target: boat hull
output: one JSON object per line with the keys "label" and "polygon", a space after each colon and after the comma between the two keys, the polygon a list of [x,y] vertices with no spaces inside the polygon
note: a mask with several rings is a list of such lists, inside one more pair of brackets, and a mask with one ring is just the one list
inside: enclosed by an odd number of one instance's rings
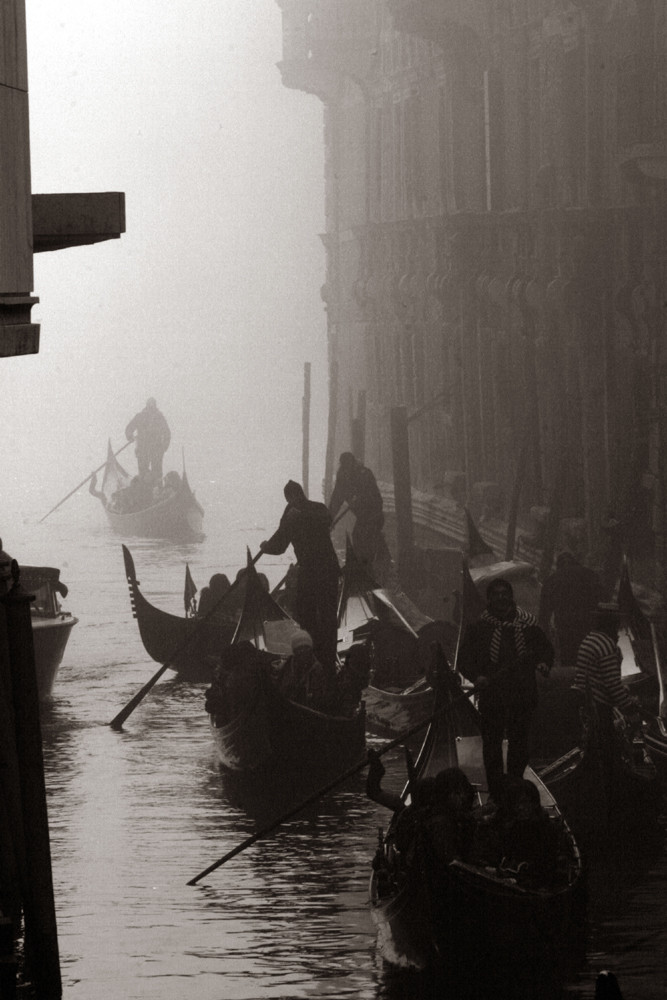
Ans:
{"label": "boat hull", "polygon": [[390,691],[372,686],[365,688],[363,695],[366,707],[367,730],[374,735],[392,738],[401,734],[429,717],[433,710],[435,702],[435,696],[432,688],[426,687],[422,690],[410,693]]}
{"label": "boat hull", "polygon": [[[483,969],[507,967],[513,977],[517,972],[513,958],[517,941],[521,941],[519,965],[535,974],[548,968],[551,977],[564,967],[575,929],[580,929],[581,905],[581,858],[570,828],[562,824],[566,866],[556,882],[542,888],[501,875],[494,869],[457,860],[445,865],[435,865],[419,836],[410,849],[397,852],[395,835],[398,813],[394,817],[374,861],[370,884],[371,915],[377,930],[378,951],[387,962],[401,967],[428,970],[451,977],[477,980]],[[465,772],[483,804],[487,798],[478,714],[450,671],[440,681],[436,713],[415,763],[415,778],[433,777],[444,768],[459,767]],[[559,825],[562,821],[552,793],[529,768],[525,774],[538,788],[541,804]]]}
{"label": "boat hull", "polygon": [[36,673],[37,677],[38,694],[40,701],[47,701],[51,698],[57,674],[73,627],[78,622],[77,618],[70,615],[64,615],[57,618],[33,620],[32,626]]}
{"label": "boat hull", "polygon": [[166,500],[139,511],[125,514],[119,514],[104,507],[107,519],[112,529],[119,535],[170,539],[174,541],[200,541],[204,538],[203,525],[203,510],[189,489],[180,492]]}
{"label": "boat hull", "polygon": [[128,549],[123,545],[124,561],[133,614],[137,621],[142,642],[147,653],[152,659],[161,664],[167,663],[182,679],[195,682],[210,682],[222,648],[231,642],[236,626],[234,622],[220,623],[193,618],[180,617],[161,610],[150,603],[141,592],[132,557]]}
{"label": "boat hull", "polygon": [[319,780],[323,775],[339,773],[363,758],[365,743],[365,718],[363,709],[350,718],[321,713],[283,698],[268,678],[262,677],[243,704],[225,713],[224,718],[215,713],[211,715],[211,727],[218,763],[225,771],[267,778],[279,774],[306,775]]}

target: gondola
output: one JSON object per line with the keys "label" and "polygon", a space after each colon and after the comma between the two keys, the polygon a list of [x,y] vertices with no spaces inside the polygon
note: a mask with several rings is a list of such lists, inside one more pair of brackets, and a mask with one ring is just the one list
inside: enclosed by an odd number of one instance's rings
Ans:
{"label": "gondola", "polygon": [[356,556],[348,536],[338,612],[341,655],[354,642],[364,642],[368,648],[370,661],[369,682],[364,691],[368,731],[374,735],[392,738],[431,715],[434,702],[434,693],[425,676],[430,654],[429,646],[432,641],[439,641],[447,653],[453,652],[451,645],[452,636],[447,634],[447,624],[434,621],[421,613],[402,592],[379,587]]}
{"label": "gondola", "polygon": [[175,472],[168,472],[159,487],[155,487],[148,498],[142,495],[136,502],[127,502],[133,488],[131,484],[136,479],[128,473],[118,461],[109,442],[106,464],[104,468],[101,489],[96,491],[93,479],[90,488],[103,507],[109,523],[113,530],[120,535],[162,538],[182,542],[203,540],[203,510],[190,487],[185,469],[181,475]]}
{"label": "gondola", "polygon": [[24,590],[35,597],[30,606],[34,652],[39,701],[45,702],[51,699],[56,678],[72,630],[79,620],[69,612],[63,610],[57,596],[66,597],[68,590],[60,580],[60,570],[52,567],[20,566],[20,583]]}
{"label": "gondola", "polygon": [[[541,803],[561,831],[563,858],[558,879],[549,885],[535,886],[498,869],[456,861],[435,871],[420,847],[400,853],[395,836],[403,814],[397,811],[379,845],[370,880],[371,913],[378,932],[378,949],[383,959],[395,965],[420,970],[431,970],[471,981],[484,966],[495,968],[514,954],[525,972],[526,964],[563,961],[580,911],[581,857],[574,838],[549,790],[530,769],[525,775],[538,787]],[[486,799],[481,737],[477,713],[449,667],[443,668],[438,683],[438,706],[415,764],[411,781],[433,776],[446,767],[461,767],[477,790],[480,807]],[[402,795],[408,802],[410,782]]]}
{"label": "gondola", "polygon": [[339,772],[360,759],[365,745],[365,719],[363,703],[355,707],[346,715],[327,714],[284,698],[274,680],[274,664],[277,652],[286,655],[291,651],[289,638],[299,627],[262,587],[250,560],[243,608],[228,655],[223,659],[217,680],[207,692],[207,707],[218,762],[223,770],[264,780],[289,776],[318,780],[327,774]]}
{"label": "gondola", "polygon": [[[190,681],[210,681],[215,659],[220,653],[222,648],[233,640],[238,618],[231,607],[228,614],[224,605],[219,608],[215,621],[200,620],[195,617],[182,617],[160,610],[149,602],[141,592],[133,558],[128,548],[122,545],[123,556],[133,615],[137,620],[142,641],[147,654],[157,662],[163,664],[169,661],[171,669],[182,679]],[[236,604],[233,595],[229,602]]]}
{"label": "gondola", "polygon": [[539,771],[540,777],[557,798],[583,849],[612,855],[630,850],[647,849],[664,840],[660,820],[662,797],[656,766],[651,758],[645,734],[629,732],[622,713],[616,711],[615,733],[612,744],[605,750],[596,729],[594,714],[586,715],[579,745]]}

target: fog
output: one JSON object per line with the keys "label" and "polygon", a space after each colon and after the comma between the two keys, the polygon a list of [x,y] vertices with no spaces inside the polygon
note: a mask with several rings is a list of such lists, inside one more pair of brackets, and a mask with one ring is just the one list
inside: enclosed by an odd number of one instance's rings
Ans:
{"label": "fog", "polygon": [[[108,437],[117,449],[124,443],[124,425],[154,395],[173,432],[164,467],[180,469],[183,449],[190,482],[203,500],[248,511],[268,497],[279,514],[284,480],[301,477],[301,408],[304,361],[312,363],[312,404],[310,496],[320,499],[327,408],[326,319],[319,291],[324,279],[322,110],[317,98],[284,88],[276,65],[282,57],[281,14],[273,0],[115,0],[29,0],[27,5],[31,138],[32,188],[35,193],[125,191],[127,232],[117,241],[35,255],[33,320],[42,326],[38,355],[2,360],[0,415],[5,428],[5,516],[42,516],[105,458]],[[12,534],[6,519],[2,536]]]}

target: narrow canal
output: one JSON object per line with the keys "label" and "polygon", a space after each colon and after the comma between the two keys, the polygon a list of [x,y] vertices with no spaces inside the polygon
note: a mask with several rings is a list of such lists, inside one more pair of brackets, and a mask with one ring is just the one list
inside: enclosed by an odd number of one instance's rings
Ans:
{"label": "narrow canal", "polygon": [[[56,685],[54,699],[42,720],[60,948],[65,1000],[262,1000],[317,997],[395,1000],[457,995],[420,977],[396,973],[379,961],[367,900],[367,883],[378,827],[387,823],[388,813],[365,798],[361,775],[191,888],[187,881],[281,810],[281,802],[256,801],[222,780],[215,764],[204,704],[204,685],[181,685],[168,673],[116,733],[107,724],[158,668],[145,654],[131,613],[120,544],[93,512],[81,519],[80,507],[37,529],[26,524],[12,536],[11,554],[28,563],[47,562],[59,566],[70,591],[65,606],[79,617]],[[639,845],[628,845],[628,866],[594,880],[593,921],[584,967],[557,995],[567,998],[593,998],[595,974],[603,968],[615,970],[627,1000],[656,1000],[665,996],[667,985],[667,860],[661,854],[633,870],[629,862]],[[232,575],[272,526],[225,521],[207,510],[207,539],[199,546],[185,547],[142,540],[131,545],[143,591],[155,604],[180,615],[186,561],[201,588],[215,570]],[[387,786],[401,787],[403,760],[397,753],[387,759]],[[262,567],[274,585],[287,563],[269,559]]]}

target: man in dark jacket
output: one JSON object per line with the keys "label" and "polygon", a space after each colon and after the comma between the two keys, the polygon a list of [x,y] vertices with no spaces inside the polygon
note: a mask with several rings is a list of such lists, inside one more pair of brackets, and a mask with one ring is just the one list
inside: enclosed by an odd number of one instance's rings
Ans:
{"label": "man in dark jacket", "polygon": [[503,779],[503,763],[502,745],[505,734],[508,740],[507,773],[521,779],[529,760],[530,723],[537,701],[536,668],[547,676],[553,664],[554,654],[553,647],[533,616],[516,606],[511,585],[507,580],[498,578],[491,581],[487,588],[487,607],[478,620],[468,625],[461,643],[457,664],[461,674],[480,688],[478,704],[483,742],[483,756],[489,792],[497,803],[502,795]]}
{"label": "man in dark jacket", "polygon": [[561,666],[573,666],[576,662],[579,645],[590,630],[594,612],[603,595],[602,586],[599,576],[595,571],[584,566],[569,552],[564,551],[557,558],[555,571],[545,579],[541,592],[538,618],[539,624],[548,634],[552,619],[558,641],[559,659]]}
{"label": "man in dark jacket", "polygon": [[312,636],[317,658],[329,672],[335,670],[337,647],[337,616],[339,564],[330,536],[331,517],[327,508],[323,503],[308,500],[300,484],[290,480],[283,489],[287,504],[278,528],[270,539],[260,544],[261,550],[269,554],[282,554],[292,544],[297,562],[297,578],[294,613],[299,625]]}
{"label": "man in dark jacket", "polygon": [[149,398],[144,409],[134,416],[125,429],[126,438],[129,442],[134,437],[136,441],[136,453],[139,477],[143,480],[150,478],[156,484],[161,482],[163,474],[162,468],[163,456],[170,443],[170,431],[166,419],[158,409],[154,398]]}
{"label": "man in dark jacket", "polygon": [[352,452],[343,452],[340,456],[336,480],[329,504],[330,515],[334,518],[345,502],[355,516],[355,522],[352,534],[352,544],[357,557],[372,569],[377,559],[386,562],[390,558],[382,530],[384,524],[383,501],[373,472],[356,459]]}

